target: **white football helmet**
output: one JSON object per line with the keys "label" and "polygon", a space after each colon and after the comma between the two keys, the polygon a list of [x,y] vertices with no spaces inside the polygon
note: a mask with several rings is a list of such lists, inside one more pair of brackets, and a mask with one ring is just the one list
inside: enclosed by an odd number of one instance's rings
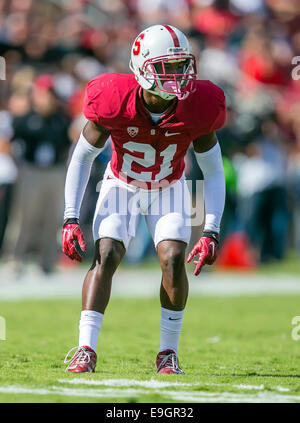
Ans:
{"label": "white football helmet", "polygon": [[176,97],[180,100],[185,99],[189,94],[194,91],[197,71],[195,57],[190,51],[189,43],[185,35],[181,31],[174,27],[169,25],[155,25],[146,29],[138,35],[133,44],[131,51],[131,59],[129,65],[135,76],[138,83],[146,90],[167,100],[172,99]]}

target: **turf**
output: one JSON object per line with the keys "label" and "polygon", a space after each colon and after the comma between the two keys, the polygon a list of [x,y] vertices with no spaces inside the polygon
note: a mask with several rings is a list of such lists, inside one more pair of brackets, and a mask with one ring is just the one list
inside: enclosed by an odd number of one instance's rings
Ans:
{"label": "turf", "polygon": [[[107,310],[99,343],[99,358],[95,374],[66,374],[63,359],[68,350],[77,344],[80,300],[66,300],[0,302],[0,315],[6,318],[7,332],[7,341],[0,341],[0,402],[169,402],[245,402],[282,402],[287,401],[300,402],[300,342],[293,341],[291,336],[293,316],[300,315],[300,296],[282,296],[238,297],[233,298],[195,297],[189,299],[185,313],[179,352],[180,365],[187,375],[169,376],[155,375],[154,361],[159,343],[160,306],[158,299],[112,299]],[[179,383],[173,386],[160,387],[161,382]],[[148,381],[151,386],[139,386],[136,381]],[[82,382],[78,384],[67,383],[75,380]],[[131,381],[120,382],[120,378]],[[83,382],[94,382],[89,385]]]}

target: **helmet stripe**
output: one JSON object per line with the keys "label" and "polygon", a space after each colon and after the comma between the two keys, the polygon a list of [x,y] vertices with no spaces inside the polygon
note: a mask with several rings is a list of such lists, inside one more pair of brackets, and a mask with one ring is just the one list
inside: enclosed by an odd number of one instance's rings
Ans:
{"label": "helmet stripe", "polygon": [[179,40],[174,30],[169,26],[168,25],[164,25],[164,26],[169,32],[172,37],[174,44],[175,47],[180,47]]}

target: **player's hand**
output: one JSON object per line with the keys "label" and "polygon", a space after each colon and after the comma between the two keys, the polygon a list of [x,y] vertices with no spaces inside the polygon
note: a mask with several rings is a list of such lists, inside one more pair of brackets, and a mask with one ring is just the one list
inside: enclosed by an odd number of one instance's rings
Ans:
{"label": "player's hand", "polygon": [[82,258],[76,249],[75,245],[75,241],[77,241],[82,251],[86,251],[86,244],[82,232],[80,228],[78,219],[67,219],[64,223],[62,231],[62,249],[63,253],[67,255],[70,259],[79,261],[80,263],[82,260]]}
{"label": "player's hand", "polygon": [[201,271],[203,266],[206,264],[210,265],[213,264],[217,257],[218,249],[218,234],[214,232],[205,231],[200,239],[193,248],[187,258],[187,263],[191,262],[191,261],[195,255],[198,255],[198,261],[192,261],[196,266],[194,274],[197,276]]}

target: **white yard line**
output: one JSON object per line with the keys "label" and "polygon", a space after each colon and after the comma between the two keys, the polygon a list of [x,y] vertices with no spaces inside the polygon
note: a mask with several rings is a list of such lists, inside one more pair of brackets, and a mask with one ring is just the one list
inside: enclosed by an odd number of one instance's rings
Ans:
{"label": "white yard line", "polygon": [[31,388],[23,386],[0,386],[0,393],[15,395],[26,394],[46,396],[51,395],[78,397],[103,398],[130,398],[142,395],[156,394],[175,401],[182,402],[182,401],[189,402],[203,403],[212,402],[228,403],[232,402],[237,403],[281,403],[300,402],[300,396],[294,395],[285,395],[269,392],[260,392],[251,394],[220,392],[207,392],[171,391],[132,389],[107,388],[103,389],[88,389],[68,388],[53,386],[49,388]]}
{"label": "white yard line", "polygon": [[188,383],[170,382],[160,381],[152,379],[143,381],[139,380],[129,379],[112,379],[94,380],[90,380],[82,378],[75,378],[73,379],[58,379],[58,383],[65,383],[75,385],[103,386],[120,387],[138,386],[146,388],[155,389],[164,388],[168,387],[193,386],[193,384]]}
{"label": "white yard line", "polygon": [[280,386],[276,386],[278,387],[274,388],[280,392],[288,392],[291,390],[288,388],[282,387]]}
{"label": "white yard line", "polygon": [[[300,281],[297,276],[289,275],[269,275],[205,272],[198,277],[189,273],[190,295],[229,296],[242,296],[294,294],[300,294]],[[24,274],[22,278],[16,280],[5,266],[0,266],[0,301],[31,299],[68,298],[80,298],[83,280],[87,269],[82,268],[71,271],[59,272],[46,277],[30,267]],[[142,270],[134,269],[119,269],[114,276],[112,291],[112,298],[149,298],[158,297],[161,278],[160,270]]]}
{"label": "white yard line", "polygon": [[[237,389],[244,390],[256,390],[261,391],[265,389],[265,387],[263,384],[259,385],[255,385],[243,384],[232,385],[228,383],[213,383],[203,382],[205,383],[198,382],[192,383],[170,382],[160,381],[152,379],[148,380],[122,379],[111,379],[93,380],[82,378],[73,378],[71,379],[58,379],[57,381],[60,383],[75,385],[102,386],[117,387],[129,387],[136,386],[153,389],[165,388],[174,387],[196,387],[201,388],[201,386],[230,387]],[[273,388],[279,392],[289,392],[291,389],[284,387],[278,386]]]}
{"label": "white yard line", "polygon": [[300,396],[294,395],[282,395],[277,393],[267,392],[261,392],[253,394],[233,393],[224,392],[220,393],[196,392],[178,392],[174,391],[168,393],[173,400],[189,402],[202,402],[239,403],[285,403],[300,402]]}
{"label": "white yard line", "polygon": [[241,384],[239,385],[231,385],[235,388],[243,390],[264,390],[264,385],[247,385]]}
{"label": "white yard line", "polygon": [[146,391],[134,389],[90,389],[66,388],[53,386],[49,389],[43,388],[32,388],[21,386],[2,386],[0,389],[0,393],[9,394],[19,394],[48,395],[70,396],[83,397],[110,398],[129,397],[133,397],[142,394]]}

